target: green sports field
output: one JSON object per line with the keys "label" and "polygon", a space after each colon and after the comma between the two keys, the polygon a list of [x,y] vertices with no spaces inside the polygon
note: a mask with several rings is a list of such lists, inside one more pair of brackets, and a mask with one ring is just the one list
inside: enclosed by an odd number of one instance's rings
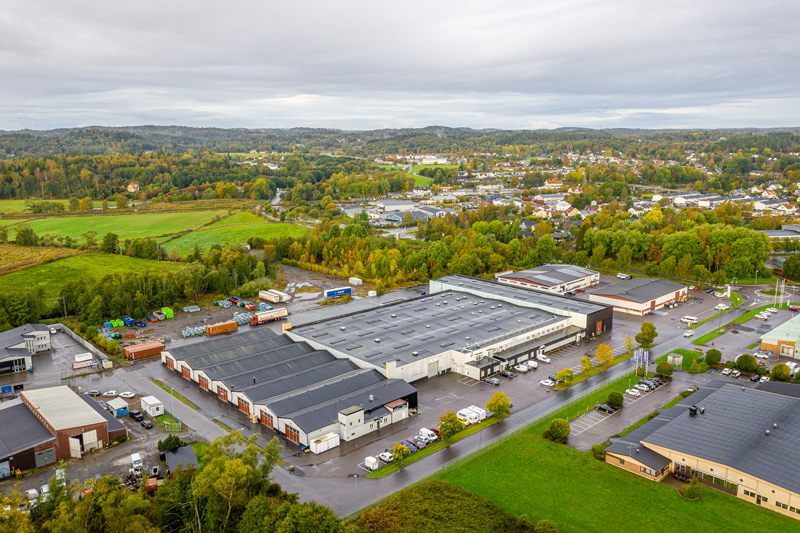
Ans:
{"label": "green sports field", "polygon": [[236,243],[244,243],[251,237],[260,237],[266,239],[288,236],[298,238],[303,236],[311,230],[302,226],[284,223],[273,223],[259,222],[250,224],[230,224],[216,225],[189,233],[176,239],[165,242],[161,245],[169,252],[175,249],[182,255],[189,253],[197,245],[203,253],[207,251],[215,244]]}
{"label": "green sports field", "polygon": [[95,253],[86,253],[19,271],[0,276],[0,285],[3,289],[14,288],[23,288],[27,291],[42,286],[47,297],[57,296],[65,281],[73,279],[82,279],[99,278],[107,274],[116,274],[139,273],[149,270],[160,271],[171,271],[179,269],[186,264],[163,261],[146,260],[124,256]]}
{"label": "green sports field", "polygon": [[[38,219],[30,221],[30,226],[40,236],[49,233],[53,233],[64,236],[68,236],[83,242],[83,234],[91,230],[97,232],[97,240],[100,241],[107,232],[116,233],[121,240],[172,234],[196,228],[211,221],[215,215],[224,215],[225,211],[190,211],[181,213],[138,213],[123,215],[70,216]],[[14,232],[12,227],[8,239],[14,239]]]}

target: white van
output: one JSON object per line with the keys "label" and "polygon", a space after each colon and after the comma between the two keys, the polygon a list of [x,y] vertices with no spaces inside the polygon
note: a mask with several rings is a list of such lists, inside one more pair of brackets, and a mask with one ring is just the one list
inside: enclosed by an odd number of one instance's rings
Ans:
{"label": "white van", "polygon": [[419,434],[423,437],[427,439],[431,442],[435,442],[439,440],[439,437],[434,432],[429,429],[425,428],[421,428],[423,429],[420,429]]}
{"label": "white van", "polygon": [[618,279],[627,280],[632,279],[632,276],[628,274],[622,273],[617,273],[616,276]]}
{"label": "white van", "polygon": [[479,407],[472,405],[465,409],[468,409],[474,412],[478,415],[479,419],[479,421],[485,420],[488,414],[486,410],[480,407]]}
{"label": "white van", "polygon": [[689,324],[694,324],[698,322],[698,318],[693,316],[683,316],[685,317],[681,318],[681,322],[683,322]]}
{"label": "white van", "polygon": [[376,470],[380,467],[380,463],[378,459],[374,457],[370,456],[369,456],[365,458],[365,466],[368,470],[372,471]]}
{"label": "white van", "polygon": [[479,422],[479,417],[477,413],[468,408],[466,408],[457,412],[457,416],[466,418],[470,424],[475,424]]}
{"label": "white van", "polygon": [[143,463],[141,457],[139,453],[135,453],[131,455],[131,461],[133,469],[136,472],[140,472],[143,466]]}

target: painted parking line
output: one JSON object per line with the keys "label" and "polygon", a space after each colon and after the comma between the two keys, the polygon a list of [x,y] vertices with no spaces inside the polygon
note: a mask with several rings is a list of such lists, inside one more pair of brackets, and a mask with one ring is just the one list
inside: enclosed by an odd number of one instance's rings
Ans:
{"label": "painted parking line", "polygon": [[[607,414],[596,410],[593,410],[570,422],[570,427],[577,429],[570,432],[574,435],[578,435],[597,425],[616,413]],[[631,405],[655,391],[654,390],[645,392],[640,390],[640,397],[632,397],[626,394],[623,395],[623,408]]]}
{"label": "painted parking line", "polygon": [[479,381],[469,377],[465,377],[459,380],[458,379],[458,383],[468,386],[474,386],[481,382]]}

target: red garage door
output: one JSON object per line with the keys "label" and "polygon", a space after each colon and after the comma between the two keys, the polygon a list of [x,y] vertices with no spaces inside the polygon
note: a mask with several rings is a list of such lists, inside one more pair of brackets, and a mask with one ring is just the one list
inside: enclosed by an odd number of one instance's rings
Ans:
{"label": "red garage door", "polygon": [[272,429],[274,429],[274,421],[272,416],[266,413],[262,412],[261,413],[261,423]]}
{"label": "red garage door", "polygon": [[247,414],[251,413],[250,412],[249,404],[241,399],[240,397],[238,400],[238,409],[243,412]]}
{"label": "red garage door", "polygon": [[169,369],[174,370],[174,363],[171,359],[167,358],[165,358],[166,365]]}
{"label": "red garage door", "polygon": [[191,380],[191,375],[190,370],[186,367],[181,367],[181,375],[185,378],[189,380]]}
{"label": "red garage door", "polygon": [[287,425],[286,428],[286,435],[287,439],[299,445],[300,436],[298,430],[292,427]]}
{"label": "red garage door", "polygon": [[199,384],[200,388],[207,391],[209,388],[209,381],[205,378],[201,376],[200,378],[199,376]]}
{"label": "red garage door", "polygon": [[218,398],[224,401],[228,401],[227,392],[227,391],[219,387],[217,392]]}

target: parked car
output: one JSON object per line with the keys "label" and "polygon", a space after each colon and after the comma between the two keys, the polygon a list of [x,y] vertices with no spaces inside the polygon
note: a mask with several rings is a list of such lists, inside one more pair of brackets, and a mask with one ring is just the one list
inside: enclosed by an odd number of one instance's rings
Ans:
{"label": "parked car", "polygon": [[539,355],[537,355],[536,358],[537,360],[546,363],[551,363],[551,361],[549,357],[545,355],[541,354]]}
{"label": "parked car", "polygon": [[97,402],[100,407],[107,410],[108,408],[108,406],[106,402],[99,400]]}
{"label": "parked car", "polygon": [[414,437],[407,438],[406,441],[409,442],[415,446],[419,449],[421,449],[427,446],[427,442],[424,441],[424,440],[417,436],[412,436]]}
{"label": "parked car", "polygon": [[624,391],[630,396],[637,397],[641,396],[640,395],[640,391],[634,388]]}
{"label": "parked car", "polygon": [[538,368],[538,362],[534,360],[528,360],[530,361],[526,361],[524,364],[528,366],[530,370],[534,370]]}
{"label": "parked car", "polygon": [[101,396],[106,397],[115,397],[118,395],[117,391],[113,390],[111,390],[106,392]]}
{"label": "parked car", "polygon": [[585,291],[585,289],[583,288],[577,288],[573,290],[578,293],[584,293]]}
{"label": "parked car", "polygon": [[610,413],[614,413],[615,409],[606,404],[596,404],[595,409],[603,412]]}
{"label": "parked car", "polygon": [[795,311],[800,311],[800,305],[790,305],[789,307],[788,305],[788,310]]}
{"label": "parked car", "polygon": [[766,321],[769,317],[770,315],[767,313],[760,313],[756,315],[755,314],[755,318],[759,320]]}
{"label": "parked car", "polygon": [[408,448],[412,454],[418,450],[418,449],[413,443],[403,440],[404,441],[400,441],[400,444]]}
{"label": "parked car", "polygon": [[733,370],[731,373],[731,377],[735,378],[739,378],[741,376],[741,372],[738,370]]}
{"label": "parked car", "polygon": [[30,500],[36,500],[39,496],[39,492],[35,489],[30,489],[25,491],[25,496]]}
{"label": "parked car", "polygon": [[140,422],[144,419],[144,415],[138,410],[131,410],[133,411],[129,411],[129,416],[135,420]]}
{"label": "parked car", "polygon": [[153,426],[152,422],[151,422],[148,420],[143,420],[139,423],[146,429],[151,429]]}
{"label": "parked car", "polygon": [[759,351],[754,354],[756,358],[763,359],[769,359],[769,358],[771,354],[770,352]]}
{"label": "parked car", "polygon": [[626,280],[632,279],[632,276],[628,274],[622,273],[617,273],[616,277],[619,279]]}
{"label": "parked car", "polygon": [[778,309],[776,308],[767,308],[766,311],[772,314],[774,314],[778,312]]}
{"label": "parked car", "polygon": [[379,459],[386,463],[390,463],[394,461],[393,453],[387,452],[385,451],[378,455]]}
{"label": "parked car", "polygon": [[732,369],[728,368],[726,368],[722,370],[722,374],[728,376],[726,375],[730,375],[732,373]]}
{"label": "parked car", "polygon": [[658,377],[654,377],[650,378],[646,378],[651,381],[655,381],[659,386],[664,384],[664,380],[662,378]]}
{"label": "parked car", "polygon": [[650,390],[650,387],[646,385],[640,384],[636,384],[635,383],[634,388],[640,390],[638,391],[646,392]]}
{"label": "parked car", "polygon": [[484,382],[491,385],[495,386],[499,386],[500,384],[500,380],[494,377],[489,377],[484,379]]}
{"label": "parked car", "polygon": [[710,287],[710,288],[705,289],[704,292],[708,294],[713,294],[715,291],[715,289]]}
{"label": "parked car", "polygon": [[91,390],[87,392],[88,395],[94,397],[99,396],[101,395],[100,391],[96,390]]}
{"label": "parked car", "polygon": [[759,382],[761,377],[759,374],[755,374],[750,377],[750,381],[755,382]]}
{"label": "parked car", "polygon": [[54,328],[49,328],[49,332],[52,336],[53,335],[57,334],[57,330]]}
{"label": "parked car", "polygon": [[563,294],[566,296],[574,296],[577,294],[573,291],[568,291]]}
{"label": "parked car", "polygon": [[516,376],[509,370],[504,370],[499,374],[502,376],[508,379],[512,379]]}
{"label": "parked car", "polygon": [[119,394],[119,397],[129,399],[133,398],[135,395],[134,393],[129,391],[126,391]]}
{"label": "parked car", "polygon": [[545,379],[540,381],[540,385],[548,387],[553,387],[555,386],[555,382],[553,380],[547,379]]}
{"label": "parked car", "polygon": [[730,309],[731,308],[727,305],[723,304],[719,304],[715,306],[716,311],[717,310],[722,311]]}
{"label": "parked car", "polygon": [[764,383],[770,381],[770,377],[768,376],[762,376],[759,381],[759,383]]}
{"label": "parked car", "polygon": [[687,330],[683,335],[683,336],[689,338],[687,337],[691,337],[694,335],[694,331],[692,330]]}
{"label": "parked car", "polygon": [[695,291],[699,291],[700,289],[700,287],[696,286],[690,286],[689,289]]}
{"label": "parked car", "polygon": [[523,363],[517,364],[519,365],[514,366],[514,370],[518,371],[516,372],[527,373],[530,369],[530,368],[527,364]]}

